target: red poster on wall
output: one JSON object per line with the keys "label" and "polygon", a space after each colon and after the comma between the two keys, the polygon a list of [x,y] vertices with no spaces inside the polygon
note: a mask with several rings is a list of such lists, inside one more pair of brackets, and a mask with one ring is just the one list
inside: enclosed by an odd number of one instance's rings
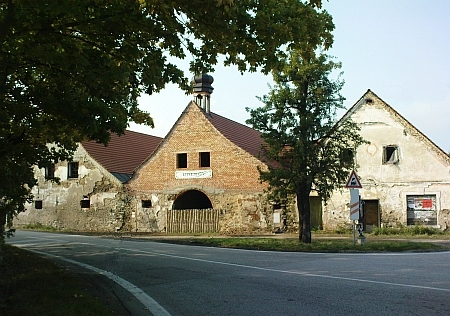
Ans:
{"label": "red poster on wall", "polygon": [[432,204],[432,199],[423,199],[422,202],[422,208],[425,209],[432,209],[433,203]]}

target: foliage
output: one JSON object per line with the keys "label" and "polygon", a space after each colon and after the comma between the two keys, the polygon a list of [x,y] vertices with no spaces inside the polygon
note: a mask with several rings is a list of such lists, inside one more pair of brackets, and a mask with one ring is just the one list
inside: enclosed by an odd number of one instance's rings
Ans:
{"label": "foliage", "polygon": [[445,233],[444,231],[431,227],[420,225],[415,225],[413,226],[408,226],[393,228],[395,227],[375,227],[372,233],[374,235],[402,235],[411,236],[426,235],[430,236],[437,235],[444,235]]}
{"label": "foliage", "polygon": [[191,72],[195,74],[212,71],[219,55],[225,55],[225,65],[236,65],[240,71],[262,71],[267,73],[276,66],[286,47],[294,48],[306,40],[318,45],[330,46],[333,39],[330,32],[334,27],[331,16],[320,8],[321,0],[311,0],[308,4],[295,0],[242,0],[216,0],[212,1],[186,0],[163,1],[157,0],[89,0],[67,1],[29,0],[6,0],[0,2],[0,171],[3,177],[0,187],[0,236],[7,219],[24,209],[24,203],[31,200],[30,189],[36,182],[33,176],[33,166],[45,167],[52,162],[69,159],[79,141],[96,140],[107,145],[111,133],[122,134],[130,121],[153,126],[153,121],[149,114],[138,109],[137,99],[141,94],[158,92],[168,83],[174,83],[188,92],[190,84],[187,75],[169,60],[191,58]]}
{"label": "foliage", "polygon": [[349,119],[336,121],[336,111],[343,108],[343,96],[339,93],[344,83],[339,78],[335,80],[329,79],[333,72],[342,66],[321,52],[317,52],[314,46],[299,50],[291,50],[289,58],[283,59],[278,68],[272,72],[276,84],[269,94],[260,99],[265,105],[255,109],[247,109],[252,117],[246,121],[261,133],[266,145],[263,149],[263,157],[268,160],[268,170],[260,170],[260,180],[268,183],[272,198],[282,200],[292,195],[296,197],[300,220],[300,240],[311,243],[309,194],[313,189],[326,201],[335,189],[342,186],[354,166],[352,154],[363,141],[358,132],[358,126]]}

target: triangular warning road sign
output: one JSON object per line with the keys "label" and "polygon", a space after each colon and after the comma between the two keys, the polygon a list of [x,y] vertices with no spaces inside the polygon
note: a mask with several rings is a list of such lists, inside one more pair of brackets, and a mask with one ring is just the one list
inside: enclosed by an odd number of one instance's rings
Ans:
{"label": "triangular warning road sign", "polygon": [[356,173],[353,169],[348,179],[345,187],[348,188],[362,188],[362,186]]}

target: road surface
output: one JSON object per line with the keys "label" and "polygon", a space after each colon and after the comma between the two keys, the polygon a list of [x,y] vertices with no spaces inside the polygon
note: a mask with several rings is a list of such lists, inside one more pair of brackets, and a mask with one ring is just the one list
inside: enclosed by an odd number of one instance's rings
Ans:
{"label": "road surface", "polygon": [[420,253],[354,254],[318,253],[287,253],[214,248],[160,243],[139,239],[120,239],[23,231],[18,231],[8,243],[49,256],[62,263],[74,265],[101,275],[112,280],[143,306],[141,315],[204,315],[271,315],[442,315],[450,315],[450,252]]}

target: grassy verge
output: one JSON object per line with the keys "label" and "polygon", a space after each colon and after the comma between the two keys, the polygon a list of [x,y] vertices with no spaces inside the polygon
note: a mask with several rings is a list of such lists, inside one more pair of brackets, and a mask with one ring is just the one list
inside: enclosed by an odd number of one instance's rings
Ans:
{"label": "grassy verge", "polygon": [[237,248],[255,250],[278,251],[303,252],[394,252],[417,251],[437,251],[450,250],[450,243],[446,244],[436,244],[432,242],[416,242],[405,240],[391,240],[379,239],[367,240],[365,244],[355,244],[352,238],[338,239],[327,238],[313,239],[312,244],[306,244],[299,242],[298,238],[255,238],[251,237],[247,238],[207,238],[197,237],[195,238],[157,239],[156,241],[181,244],[202,246],[232,248]]}
{"label": "grassy verge", "polygon": [[114,314],[105,305],[86,291],[83,281],[50,261],[27,251],[5,244],[2,248],[0,267],[0,315],[19,315],[23,316],[32,315],[108,315]]}

